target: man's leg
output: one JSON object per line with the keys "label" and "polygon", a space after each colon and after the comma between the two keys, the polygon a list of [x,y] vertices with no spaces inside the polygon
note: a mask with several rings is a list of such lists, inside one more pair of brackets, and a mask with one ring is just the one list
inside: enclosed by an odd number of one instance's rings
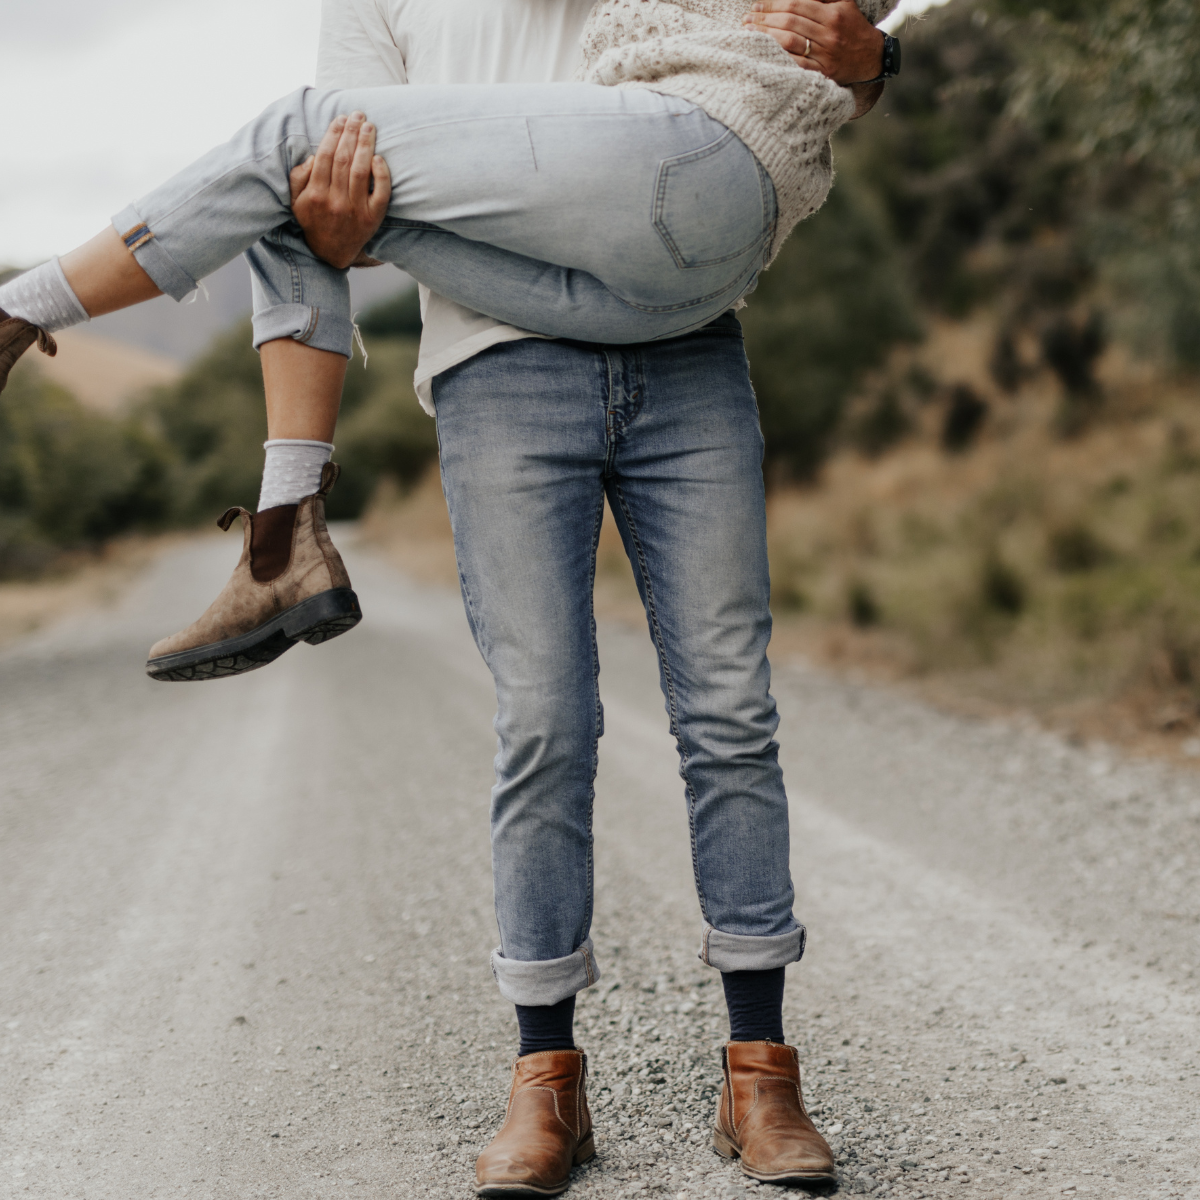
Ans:
{"label": "man's leg", "polygon": [[741,1157],[744,1170],[763,1181],[796,1182],[830,1179],[833,1158],[802,1109],[796,1051],[783,1044],[782,1005],[784,968],[804,953],[804,930],[793,918],[787,805],[774,735],[778,722],[765,652],[771,631],[761,436],[737,321],[728,315],[690,337],[609,354],[621,361],[626,393],[612,400],[610,420],[615,442],[608,492],[648,612],[671,729],[677,740],[690,824],[696,884],[704,923],[700,957],[722,971],[732,1029],[716,1148]]}
{"label": "man's leg", "polygon": [[580,1055],[574,1048],[570,1022],[576,993],[600,978],[589,936],[592,911],[592,802],[598,740],[601,730],[592,598],[596,544],[603,513],[605,436],[600,355],[581,347],[529,339],[496,347],[437,377],[434,386],[443,482],[454,533],[463,598],[471,630],[496,683],[498,748],[491,814],[495,900],[501,942],[491,961],[502,995],[516,1004],[522,1044],[514,1070],[513,1095],[505,1125],[477,1163],[478,1188],[485,1196],[527,1186],[549,1195],[565,1188],[570,1167],[593,1152]]}

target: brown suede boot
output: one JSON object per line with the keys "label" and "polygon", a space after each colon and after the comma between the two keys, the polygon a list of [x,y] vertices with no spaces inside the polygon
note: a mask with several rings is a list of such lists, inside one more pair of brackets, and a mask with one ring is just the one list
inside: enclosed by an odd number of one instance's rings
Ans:
{"label": "brown suede boot", "polygon": [[798,1053],[794,1047],[768,1041],[727,1043],[723,1051],[724,1081],[713,1144],[717,1152],[728,1158],[740,1157],[742,1172],[761,1181],[780,1184],[829,1182],[836,1181],[836,1165],[831,1150],[806,1113],[802,1097]]}
{"label": "brown suede boot", "polygon": [[50,334],[22,318],[11,316],[0,308],[0,392],[4,391],[11,369],[27,349],[36,342],[39,350],[52,358],[57,352],[56,342]]}
{"label": "brown suede boot", "polygon": [[568,1188],[570,1168],[592,1158],[596,1151],[585,1091],[586,1056],[578,1050],[536,1052],[514,1060],[512,1085],[505,1122],[476,1162],[476,1193],[484,1197],[557,1196]]}
{"label": "brown suede boot", "polygon": [[159,681],[198,681],[243,673],[267,665],[301,640],[316,645],[350,630],[361,620],[361,609],[340,556],[328,535],[323,503],[341,469],[331,463],[323,468],[320,490],[297,505],[284,505],[254,514],[238,507],[227,510],[217,522],[226,531],[236,516],[242,516],[244,540],[242,556],[229,582],[207,611],[188,628],[153,645],[146,667],[148,675]]}

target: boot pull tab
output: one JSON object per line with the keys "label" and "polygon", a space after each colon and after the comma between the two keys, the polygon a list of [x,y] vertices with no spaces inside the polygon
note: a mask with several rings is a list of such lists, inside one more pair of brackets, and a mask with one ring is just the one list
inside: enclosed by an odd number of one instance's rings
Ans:
{"label": "boot pull tab", "polygon": [[37,344],[40,351],[49,357],[55,357],[57,353],[57,345],[56,341],[50,333],[38,327],[37,334]]}
{"label": "boot pull tab", "polygon": [[323,465],[321,476],[321,485],[316,494],[326,497],[330,492],[339,478],[341,471],[340,465],[331,461]]}
{"label": "boot pull tab", "polygon": [[247,510],[239,506],[234,506],[226,510],[217,521],[218,527],[224,531],[228,531],[234,519],[240,515],[247,519],[251,516]]}

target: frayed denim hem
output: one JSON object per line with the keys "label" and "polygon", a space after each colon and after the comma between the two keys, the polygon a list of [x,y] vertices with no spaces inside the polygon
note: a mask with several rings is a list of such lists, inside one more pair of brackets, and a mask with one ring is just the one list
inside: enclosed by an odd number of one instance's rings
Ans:
{"label": "frayed denim hem", "polygon": [[570,955],[556,959],[536,961],[509,960],[503,957],[498,947],[491,955],[491,968],[502,996],[511,1003],[529,1006],[546,1006],[555,1004],[598,982],[601,973],[596,961],[592,942],[589,938]]}
{"label": "frayed denim hem", "polygon": [[750,936],[725,933],[705,924],[701,947],[698,956],[703,962],[723,972],[771,970],[801,960],[806,943],[806,929],[802,926],[783,934],[772,936]]}

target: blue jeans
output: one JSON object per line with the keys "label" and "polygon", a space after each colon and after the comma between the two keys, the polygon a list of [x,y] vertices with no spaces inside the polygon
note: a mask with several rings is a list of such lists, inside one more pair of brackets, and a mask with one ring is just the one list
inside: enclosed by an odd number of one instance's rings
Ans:
{"label": "blue jeans", "polygon": [[303,89],[271,106],[230,140],[112,219],[115,227],[159,289],[179,300],[216,268],[247,250],[255,279],[255,344],[284,336],[348,356],[352,333],[347,275],[313,256],[291,216],[288,172],[312,153],[332,118],[360,108],[377,126],[377,150],[387,159],[394,182],[384,225],[366,248],[370,256],[397,264],[435,291],[474,310],[533,332],[613,344],[669,337],[704,326],[752,287],[771,242],[776,216],[774,188],[756,158],[736,136],[691,103],[643,89],[623,90],[584,84],[433,87],[401,86],[345,91]]}
{"label": "blue jeans", "polygon": [[703,928],[701,958],[722,971],[774,968],[801,958],[805,934],[792,915],[787,803],[774,738],[778,722],[766,654],[771,628],[760,429],[737,320],[728,314],[688,337],[622,348],[572,342],[519,341],[498,346],[436,377],[433,386],[442,468],[468,621],[496,684],[498,749],[492,805],[492,835],[496,909],[501,939],[492,964],[503,996],[519,1004],[553,1004],[596,981],[600,975],[591,944],[593,787],[602,725],[592,594],[597,544],[606,494],[624,540],[648,614],[670,726],[678,744]]}

